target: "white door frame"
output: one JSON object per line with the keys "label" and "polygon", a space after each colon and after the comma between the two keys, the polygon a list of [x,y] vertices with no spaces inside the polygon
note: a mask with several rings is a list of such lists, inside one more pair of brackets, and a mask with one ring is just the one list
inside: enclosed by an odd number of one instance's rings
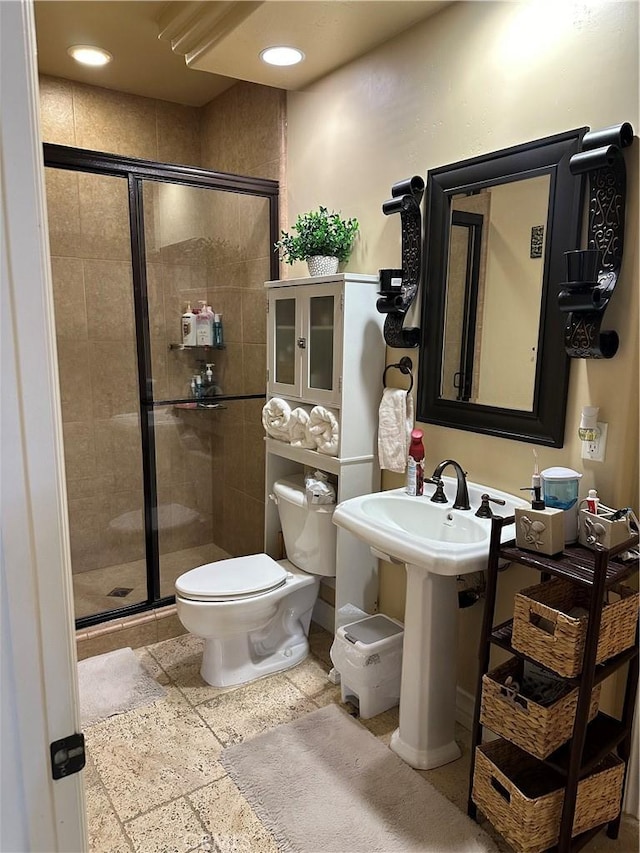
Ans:
{"label": "white door frame", "polygon": [[0,2],[1,72],[2,85],[0,166],[2,183],[2,315],[2,382],[0,591],[2,656],[2,810],[0,848],[4,851],[71,851],[81,853],[87,848],[82,773],[53,782],[51,774],[49,744],[80,730],[71,574],[60,406],[39,113],[35,37],[32,0]]}

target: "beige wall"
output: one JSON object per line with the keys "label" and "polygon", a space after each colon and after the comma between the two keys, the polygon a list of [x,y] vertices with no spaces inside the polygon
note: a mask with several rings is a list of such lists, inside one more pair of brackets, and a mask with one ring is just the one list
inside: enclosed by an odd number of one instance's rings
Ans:
{"label": "beige wall", "polygon": [[[599,128],[629,120],[638,133],[638,3],[543,4],[539,3],[456,2],[437,15],[303,91],[288,95],[288,190],[290,218],[321,203],[360,219],[362,234],[348,267],[363,274],[398,265],[400,258],[400,224],[397,217],[384,217],[380,210],[393,182],[432,168],[583,125]],[[607,312],[605,326],[619,330],[621,346],[614,360],[576,360],[572,361],[564,447],[559,449],[538,448],[541,466],[566,465],[584,471],[583,491],[595,485],[604,500],[617,505],[638,504],[638,139],[626,153],[629,190],[624,263],[617,291]],[[527,444],[424,424],[427,469],[448,457],[456,458],[468,470],[470,479],[513,492],[530,482],[533,452]],[[600,405],[600,417],[610,425],[605,463],[583,462],[577,432],[582,405]],[[479,608],[460,612],[462,685],[472,691],[479,626]],[[388,614],[403,617],[405,572],[382,567],[381,606]],[[516,587],[536,577],[525,570],[511,570],[506,586]],[[509,591],[499,601],[499,611],[510,616],[511,603]],[[386,488],[402,485],[400,475],[384,475]],[[390,350],[387,359],[395,361],[405,352]]]}
{"label": "beige wall", "polygon": [[[47,169],[48,196],[66,456],[74,572],[140,559],[143,554],[143,537],[113,532],[112,519],[142,506],[135,349],[131,288],[126,181]],[[161,199],[159,187],[146,186],[147,196],[156,195],[147,210],[149,287],[155,399],[188,396],[190,376],[196,365],[189,353],[169,352],[168,344],[180,340],[179,317],[187,300],[207,299],[224,319],[226,348],[215,356],[217,380],[228,393],[264,393],[265,301],[262,285],[269,275],[268,203],[263,199],[186,188],[164,187],[171,198]],[[54,78],[40,78],[42,141],[152,160],[275,179],[282,177],[284,98],[282,91],[247,83],[238,84],[201,110]],[[159,503],[196,509],[199,521],[170,528],[160,535],[163,554],[212,541],[231,554],[253,553],[262,549],[264,445],[258,408],[253,401],[231,403],[220,413],[161,412],[157,431]],[[212,250],[197,240],[213,233],[219,238]],[[173,215],[180,206],[188,217]]]}

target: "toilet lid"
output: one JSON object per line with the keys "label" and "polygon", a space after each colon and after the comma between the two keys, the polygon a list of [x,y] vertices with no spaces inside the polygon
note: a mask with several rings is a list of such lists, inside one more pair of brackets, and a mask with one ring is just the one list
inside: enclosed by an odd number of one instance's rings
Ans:
{"label": "toilet lid", "polygon": [[247,597],[270,591],[284,584],[287,577],[286,570],[266,554],[258,554],[209,563],[191,570],[180,576],[175,583],[177,593],[184,598],[201,601],[217,601]]}

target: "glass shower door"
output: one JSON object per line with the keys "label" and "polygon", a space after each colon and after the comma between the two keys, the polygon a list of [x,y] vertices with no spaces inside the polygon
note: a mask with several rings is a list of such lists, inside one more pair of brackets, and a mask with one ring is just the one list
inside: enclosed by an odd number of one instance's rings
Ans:
{"label": "glass shower door", "polygon": [[[149,318],[152,399],[147,402],[153,421],[160,597],[173,596],[175,579],[189,569],[201,564],[263,550],[264,455],[260,414],[265,391],[266,331],[266,299],[263,282],[270,277],[271,256],[268,199],[162,181],[142,181],[145,262]],[[222,322],[223,344],[183,344],[181,318],[188,308],[195,312],[208,305]],[[200,317],[196,313],[196,329],[200,328]]]}

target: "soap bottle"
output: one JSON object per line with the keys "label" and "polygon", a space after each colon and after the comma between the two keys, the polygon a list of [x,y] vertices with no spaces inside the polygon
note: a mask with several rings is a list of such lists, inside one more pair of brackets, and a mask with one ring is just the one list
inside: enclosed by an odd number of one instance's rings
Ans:
{"label": "soap bottle", "polygon": [[215,396],[218,392],[213,372],[214,364],[212,363],[206,363],[206,369],[203,369],[202,378],[203,376],[203,392],[205,397]]}
{"label": "soap bottle", "polygon": [[565,520],[563,510],[546,506],[541,494],[541,476],[538,469],[537,458],[534,450],[536,460],[532,477],[531,489],[533,496],[530,509],[517,507],[514,511],[516,527],[516,545],[523,549],[552,556],[560,553],[564,550],[565,540]]}
{"label": "soap bottle", "polygon": [[407,469],[407,484],[406,488],[407,494],[414,496],[419,496],[423,494],[424,472],[424,460],[425,452],[422,440],[423,434],[422,430],[418,429],[414,429],[411,433],[411,441],[409,451]]}
{"label": "soap bottle", "polygon": [[192,312],[190,303],[187,303],[186,309],[182,316],[182,342],[183,346],[196,346],[196,315]]}
{"label": "soap bottle", "polygon": [[214,314],[213,319],[213,344],[215,347],[220,349],[224,347],[223,333],[222,318],[222,314]]}
{"label": "soap bottle", "polygon": [[211,346],[213,343],[213,314],[207,306],[205,301],[200,301],[200,310],[196,319],[196,337],[198,346]]}

